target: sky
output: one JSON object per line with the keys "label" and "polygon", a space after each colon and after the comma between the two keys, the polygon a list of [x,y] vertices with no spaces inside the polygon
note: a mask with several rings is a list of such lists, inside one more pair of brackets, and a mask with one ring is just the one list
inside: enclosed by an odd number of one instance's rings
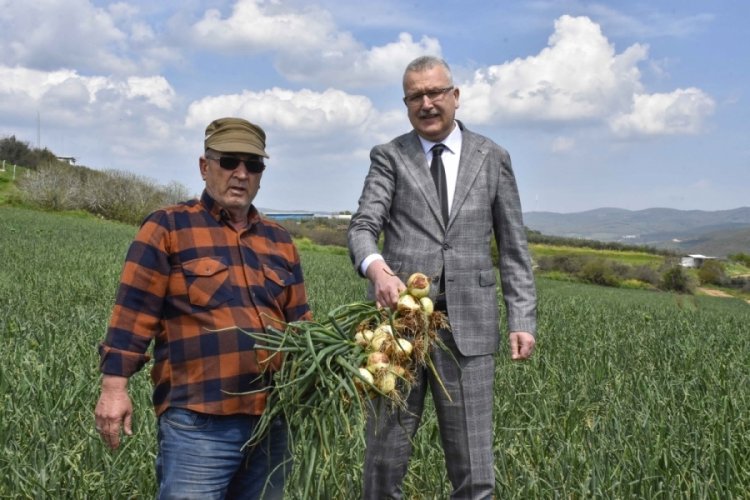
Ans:
{"label": "sky", "polygon": [[407,62],[423,54],[442,56],[450,65],[460,96],[457,118],[469,129],[487,136],[510,152],[524,211],[578,212],[607,206],[635,210],[658,207],[692,210],[726,210],[750,205],[750,62],[745,35],[750,3],[738,0],[529,1],[317,0],[139,0],[112,2],[81,0],[0,0],[0,134],[74,158],[82,166],[131,172],[159,184],[180,183],[196,196],[204,189],[198,167],[206,124],[221,116],[241,116],[265,129],[269,158],[255,205],[267,209],[324,212],[355,211],[369,165],[369,149],[411,130],[403,102],[402,75]]}

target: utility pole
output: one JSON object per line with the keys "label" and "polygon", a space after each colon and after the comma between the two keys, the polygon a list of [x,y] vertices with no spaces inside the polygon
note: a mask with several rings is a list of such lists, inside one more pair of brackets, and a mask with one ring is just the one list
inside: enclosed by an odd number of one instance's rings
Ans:
{"label": "utility pole", "polygon": [[37,149],[41,149],[41,143],[40,139],[41,135],[40,112],[38,111],[37,111]]}

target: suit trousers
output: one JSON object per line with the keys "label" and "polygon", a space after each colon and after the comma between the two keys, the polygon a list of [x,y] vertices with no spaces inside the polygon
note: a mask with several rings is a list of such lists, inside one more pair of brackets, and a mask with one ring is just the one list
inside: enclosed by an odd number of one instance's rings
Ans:
{"label": "suit trousers", "polygon": [[[428,385],[433,399],[445,457],[448,476],[453,488],[451,498],[472,500],[492,498],[494,487],[493,428],[493,407],[495,359],[493,354],[466,357],[459,354],[450,331],[442,329],[439,333],[450,353],[436,346],[431,353],[436,369],[452,400],[449,399],[429,368],[420,369],[408,396],[405,409],[393,411],[386,404],[374,404],[367,421],[367,439],[363,477],[363,500],[402,499],[402,486],[412,451],[412,440],[419,426]],[[441,492],[422,492],[429,495]]]}

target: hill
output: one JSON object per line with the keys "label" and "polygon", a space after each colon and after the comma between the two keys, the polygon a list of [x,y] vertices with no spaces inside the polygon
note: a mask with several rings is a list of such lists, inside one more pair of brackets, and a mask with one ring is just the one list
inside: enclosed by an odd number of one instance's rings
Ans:
{"label": "hill", "polygon": [[577,213],[531,212],[524,214],[524,221],[529,228],[549,235],[617,242],[678,250],[687,253],[701,253],[719,256],[725,256],[732,253],[747,252],[750,247],[750,206],[720,211],[680,210],[663,208],[654,208],[637,211],[614,208],[602,208]]}

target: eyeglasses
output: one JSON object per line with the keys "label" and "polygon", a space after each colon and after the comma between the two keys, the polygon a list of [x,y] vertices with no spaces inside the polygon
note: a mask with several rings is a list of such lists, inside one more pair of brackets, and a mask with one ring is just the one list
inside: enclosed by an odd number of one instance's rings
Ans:
{"label": "eyeglasses", "polygon": [[260,173],[264,171],[265,165],[261,159],[251,158],[243,160],[243,159],[233,156],[225,156],[215,157],[206,155],[207,159],[218,161],[220,167],[225,170],[232,171],[238,167],[240,163],[244,163],[246,168],[249,173]]}
{"label": "eyeglasses", "polygon": [[424,92],[408,95],[403,98],[404,103],[408,106],[417,106],[421,104],[425,95],[432,102],[441,101],[448,92],[454,89],[454,86],[450,86],[445,88],[430,90]]}

